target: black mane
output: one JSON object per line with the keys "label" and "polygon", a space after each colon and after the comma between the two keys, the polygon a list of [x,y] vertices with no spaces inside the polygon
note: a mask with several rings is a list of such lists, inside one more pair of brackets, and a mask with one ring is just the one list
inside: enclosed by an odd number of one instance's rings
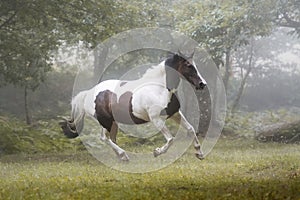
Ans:
{"label": "black mane", "polygon": [[166,59],[165,63],[166,79],[167,88],[170,92],[173,89],[177,89],[178,85],[179,85],[180,79],[178,71],[179,66],[179,62],[184,59],[185,58],[183,58],[176,54],[174,54],[174,55]]}

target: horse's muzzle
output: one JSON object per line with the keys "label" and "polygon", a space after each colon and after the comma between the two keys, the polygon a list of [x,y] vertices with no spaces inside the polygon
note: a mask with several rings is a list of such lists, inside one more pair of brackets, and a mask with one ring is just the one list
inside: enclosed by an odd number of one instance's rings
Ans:
{"label": "horse's muzzle", "polygon": [[205,88],[206,86],[206,84],[202,82],[201,82],[196,86],[196,90],[201,90]]}

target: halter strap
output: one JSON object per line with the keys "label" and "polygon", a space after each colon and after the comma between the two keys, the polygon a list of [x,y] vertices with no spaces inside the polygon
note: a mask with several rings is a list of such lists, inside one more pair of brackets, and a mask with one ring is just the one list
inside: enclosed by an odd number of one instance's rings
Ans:
{"label": "halter strap", "polygon": [[177,88],[174,88],[168,91],[172,94],[173,94],[177,92]]}

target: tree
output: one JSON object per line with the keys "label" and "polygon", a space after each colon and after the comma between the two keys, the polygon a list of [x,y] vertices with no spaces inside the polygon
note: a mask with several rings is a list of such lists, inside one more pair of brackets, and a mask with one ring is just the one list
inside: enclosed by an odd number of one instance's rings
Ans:
{"label": "tree", "polygon": [[[228,89],[229,78],[230,78],[232,72],[231,65],[231,54],[239,47],[249,43],[249,39],[255,36],[264,36],[269,35],[273,27],[272,23],[274,6],[271,0],[267,1],[258,0],[260,1],[217,1],[191,2],[193,3],[184,2],[187,4],[186,9],[192,9],[192,12],[186,12],[186,10],[178,14],[186,17],[178,26],[179,29],[186,32],[196,40],[209,51],[217,66],[225,66],[224,81],[225,88]],[[191,16],[183,15],[183,13],[193,14]]]}
{"label": "tree", "polygon": [[81,0],[77,1],[58,0],[50,1],[20,0],[2,0],[0,4],[0,84],[3,85],[9,83],[24,88],[24,98],[27,124],[31,124],[31,119],[28,98],[28,91],[33,91],[45,80],[47,73],[51,69],[52,53],[64,42],[76,44],[79,40],[85,42],[86,46],[91,47],[95,46],[98,42],[106,38],[112,34],[130,27],[130,23],[135,24],[132,16],[137,11],[128,7],[124,8],[124,4],[119,1],[100,0],[94,1]]}
{"label": "tree", "polygon": [[[273,87],[276,85],[274,89],[278,93],[285,93],[284,97],[291,99],[297,98],[297,92],[294,95],[286,95],[289,91],[293,89],[297,90],[297,85],[294,80],[298,78],[297,68],[290,64],[288,64],[281,60],[281,55],[288,52],[289,55],[293,55],[293,51],[297,51],[297,46],[292,44],[297,44],[297,39],[294,37],[286,35],[290,29],[282,28],[277,28],[270,36],[262,38],[258,37],[252,39],[249,45],[239,48],[232,56],[233,60],[232,65],[234,69],[233,78],[234,86],[229,95],[233,101],[231,110],[233,115],[239,106],[239,105],[245,90],[246,93],[253,92],[254,88],[258,91],[262,91],[269,93],[273,92]],[[266,95],[257,92],[256,96],[262,100]],[[271,98],[267,100],[270,107],[275,100]],[[260,106],[266,106],[261,100]],[[290,63],[293,60],[289,60]]]}
{"label": "tree", "polygon": [[58,43],[56,33],[50,34],[48,33],[54,30],[54,24],[48,23],[48,20],[44,19],[40,19],[42,10],[38,10],[39,5],[31,4],[25,1],[1,1],[1,13],[0,20],[1,18],[0,33],[1,38],[0,49],[0,58],[1,56],[0,67],[1,74],[0,78],[2,84],[7,83],[12,83],[17,86],[22,86],[24,89],[24,97],[26,116],[26,120],[29,125],[31,122],[31,118],[28,105],[28,90],[35,90],[38,86],[45,78],[45,73],[50,70],[50,64],[46,62],[50,60],[49,50],[55,49]]}
{"label": "tree", "polygon": [[[254,39],[251,39],[250,44],[249,43],[250,48],[249,53],[246,54],[246,62],[248,62],[246,67],[245,66],[244,68],[245,61],[239,62],[239,65],[241,69],[241,82],[239,87],[238,92],[232,105],[231,112],[232,113],[234,113],[236,110],[239,104],[245,88],[246,84],[246,82],[253,68],[254,52]],[[244,69],[246,68],[246,72],[244,74]],[[243,56],[240,57],[243,59]],[[238,57],[237,59],[239,59]]]}
{"label": "tree", "polygon": [[[293,62],[292,55],[296,56],[299,51],[297,45],[300,41],[296,37],[286,34],[292,29],[280,28],[272,33],[273,34],[265,38],[257,38],[255,39],[253,63],[252,67],[251,76],[248,77],[246,91],[245,89],[244,97],[241,102],[251,110],[270,108],[277,108],[281,106],[299,106],[299,64]],[[240,50],[234,57],[235,60],[240,58],[239,64],[236,60],[234,66],[242,66],[244,71],[248,68],[244,67],[246,62],[241,59],[242,58],[249,54],[249,47]],[[238,70],[235,70],[235,77],[236,81],[240,82]]]}
{"label": "tree", "polygon": [[275,22],[277,26],[291,28],[294,30],[290,32],[298,35],[299,38],[300,36],[300,1],[298,0],[278,0],[277,3],[278,5],[276,10],[275,11]]}

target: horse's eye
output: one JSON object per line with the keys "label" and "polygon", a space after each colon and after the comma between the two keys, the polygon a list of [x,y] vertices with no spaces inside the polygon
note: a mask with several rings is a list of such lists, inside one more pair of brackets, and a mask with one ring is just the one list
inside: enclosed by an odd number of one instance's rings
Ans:
{"label": "horse's eye", "polygon": [[189,66],[188,64],[188,68],[194,68],[194,66],[190,64]]}

